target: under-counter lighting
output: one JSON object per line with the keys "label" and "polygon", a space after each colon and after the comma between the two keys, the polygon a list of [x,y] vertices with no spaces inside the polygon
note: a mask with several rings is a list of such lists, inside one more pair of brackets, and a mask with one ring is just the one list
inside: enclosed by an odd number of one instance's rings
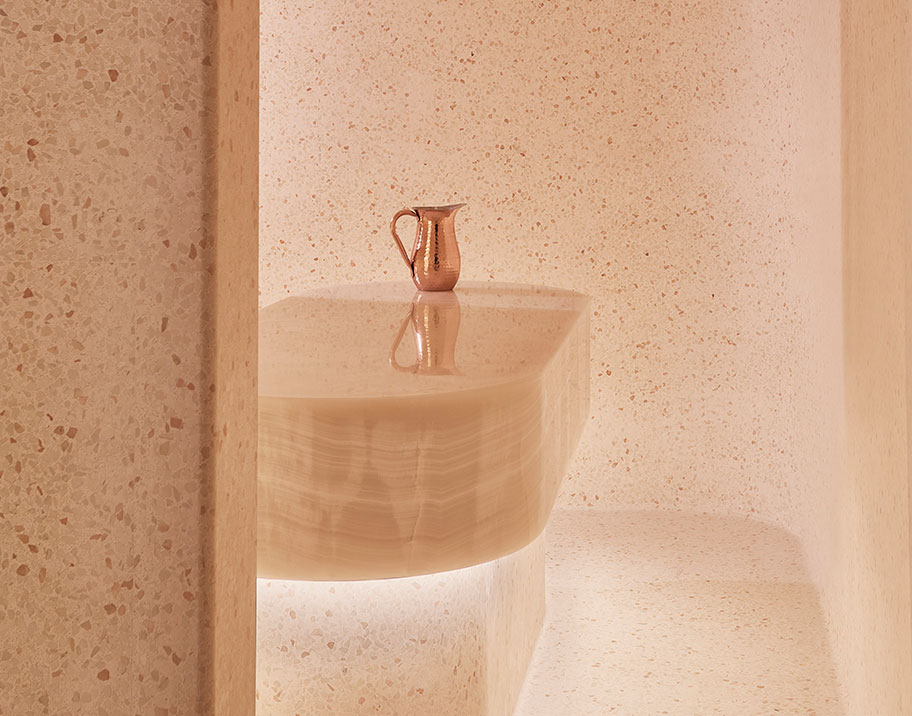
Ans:
{"label": "under-counter lighting", "polygon": [[544,615],[544,555],[540,538],[514,554],[471,567],[415,577],[353,581],[258,580],[257,667],[258,712],[273,714],[341,714],[373,706],[382,713],[496,714],[515,703]]}

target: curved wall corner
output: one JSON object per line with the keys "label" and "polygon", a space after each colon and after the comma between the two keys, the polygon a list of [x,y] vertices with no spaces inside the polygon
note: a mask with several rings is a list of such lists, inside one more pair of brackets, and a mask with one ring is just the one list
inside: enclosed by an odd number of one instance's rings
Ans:
{"label": "curved wall corner", "polygon": [[908,2],[844,0],[842,22],[843,277],[845,461],[822,496],[826,513],[804,538],[821,587],[822,599],[834,637],[834,652],[844,693],[846,713],[900,716],[912,712],[912,607],[910,534],[912,435],[912,159],[912,10]]}
{"label": "curved wall corner", "polygon": [[0,12],[4,80],[0,89],[3,162],[0,166],[0,336],[0,436],[0,713],[250,715],[254,699],[255,617],[255,509],[258,3],[179,3],[157,0],[139,4],[84,0],[76,11],[65,3],[14,2]]}

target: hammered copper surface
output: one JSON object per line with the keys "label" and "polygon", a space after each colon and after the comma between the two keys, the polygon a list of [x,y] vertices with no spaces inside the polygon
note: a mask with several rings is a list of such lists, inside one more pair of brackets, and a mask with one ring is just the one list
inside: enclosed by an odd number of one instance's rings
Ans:
{"label": "hammered copper surface", "polygon": [[[501,557],[531,542],[543,529],[588,412],[588,298],[569,291],[500,284],[470,284],[459,289],[457,304],[423,296],[413,303],[414,288],[406,284],[369,284],[320,291],[274,304],[260,312],[258,544],[258,576],[276,579],[344,580],[409,576],[458,568]],[[398,371],[389,361],[390,346],[401,330],[404,316],[455,318],[458,309],[459,333],[419,330],[423,356],[442,355],[432,343],[443,334],[445,356],[459,356],[459,371]]]}
{"label": "hammered copper surface", "polygon": [[[424,291],[448,291],[454,288],[459,278],[461,262],[455,231],[455,215],[466,203],[445,206],[405,208],[396,213],[390,222],[390,230],[400,252],[411,273],[412,279],[418,289]],[[396,231],[396,221],[407,214],[418,218],[417,234],[411,256],[407,253]]]}

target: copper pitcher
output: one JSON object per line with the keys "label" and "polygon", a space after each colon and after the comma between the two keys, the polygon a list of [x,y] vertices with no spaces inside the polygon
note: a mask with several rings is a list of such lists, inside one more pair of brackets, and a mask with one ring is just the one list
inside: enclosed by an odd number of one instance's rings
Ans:
{"label": "copper pitcher", "polygon": [[[460,271],[460,257],[455,234],[455,213],[467,204],[442,206],[405,208],[395,214],[390,223],[391,233],[410,272],[415,286],[422,291],[447,291],[453,289],[458,280]],[[407,214],[416,217],[418,221],[415,243],[410,258],[396,231],[396,221]]]}
{"label": "copper pitcher", "polygon": [[[419,291],[414,298],[394,340],[389,355],[390,365],[398,371],[416,374],[435,375],[461,375],[457,367],[455,354],[460,322],[460,305],[455,292],[431,294]],[[411,327],[417,353],[417,359],[413,365],[400,365],[396,358],[396,352],[409,325]]]}

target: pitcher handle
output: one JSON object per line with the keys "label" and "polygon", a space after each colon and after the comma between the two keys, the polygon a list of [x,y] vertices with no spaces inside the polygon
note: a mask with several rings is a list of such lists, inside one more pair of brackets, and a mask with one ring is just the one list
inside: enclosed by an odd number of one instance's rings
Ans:
{"label": "pitcher handle", "polygon": [[410,366],[403,366],[397,362],[395,355],[405,333],[407,327],[412,317],[412,307],[409,312],[402,321],[400,328],[395,338],[389,353],[389,363],[395,369],[400,372],[406,372],[415,373],[417,370],[417,364]]}
{"label": "pitcher handle", "polygon": [[412,269],[412,263],[396,231],[396,223],[402,216],[410,215],[418,219],[418,213],[408,208],[404,208],[395,214],[390,223],[390,230],[404,261],[410,272]]}

